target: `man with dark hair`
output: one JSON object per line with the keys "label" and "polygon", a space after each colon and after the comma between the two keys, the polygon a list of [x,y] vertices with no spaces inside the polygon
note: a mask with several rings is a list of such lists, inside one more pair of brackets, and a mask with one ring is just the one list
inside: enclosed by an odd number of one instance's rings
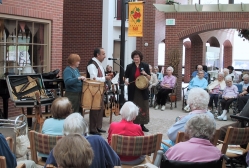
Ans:
{"label": "man with dark hair", "polygon": [[[105,76],[105,71],[101,63],[102,63],[106,56],[105,57],[105,53],[104,49],[99,47],[99,48],[94,49],[94,57],[88,62],[87,69],[87,78],[93,79],[100,82],[104,82],[111,79],[111,76]],[[90,134],[102,135],[101,134],[101,132],[104,133],[107,131],[101,129],[102,127],[103,106],[104,103],[102,103],[102,109],[100,110],[90,110],[89,118],[90,122],[90,127],[89,125],[90,130]]]}
{"label": "man with dark hair", "polygon": [[[203,66],[201,65],[196,65],[196,70],[192,73],[191,78],[191,79],[197,76],[198,76],[198,71],[199,71],[203,70]],[[204,71],[204,77],[207,81],[208,79],[208,73]]]}

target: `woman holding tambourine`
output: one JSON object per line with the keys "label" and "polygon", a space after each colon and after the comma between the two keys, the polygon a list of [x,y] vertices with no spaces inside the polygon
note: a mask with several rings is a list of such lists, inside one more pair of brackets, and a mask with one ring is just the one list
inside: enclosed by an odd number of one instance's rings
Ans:
{"label": "woman holding tambourine", "polygon": [[135,120],[134,119],[134,123],[139,124],[140,124],[142,129],[145,133],[146,132],[150,131],[144,126],[144,124],[148,124],[149,120],[149,101],[148,103],[149,97],[149,93],[148,86],[145,88],[138,88],[135,83],[136,79],[143,75],[143,79],[145,77],[149,82],[150,78],[150,74],[149,65],[143,62],[141,62],[143,59],[143,55],[140,51],[136,50],[131,53],[131,58],[133,59],[133,63],[127,65],[125,73],[125,79],[129,78],[129,83],[126,79],[125,83],[128,87],[128,101],[131,101],[139,107],[139,113]]}

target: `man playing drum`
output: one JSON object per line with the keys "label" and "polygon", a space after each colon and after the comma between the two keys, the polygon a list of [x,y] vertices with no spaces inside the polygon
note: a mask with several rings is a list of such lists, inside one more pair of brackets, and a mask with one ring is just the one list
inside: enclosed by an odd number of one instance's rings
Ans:
{"label": "man playing drum", "polygon": [[[102,62],[105,58],[105,52],[103,48],[98,48],[94,49],[94,57],[88,62],[87,71],[87,78],[93,79],[98,81],[100,82],[104,82],[111,79],[111,76],[105,76],[105,72],[103,67],[101,64]],[[90,114],[89,119],[90,124],[89,128],[90,134],[102,135],[101,134],[101,132],[104,133],[107,131],[100,129],[102,128],[102,124],[103,108],[103,99],[102,101],[102,108],[99,110],[90,110]]]}

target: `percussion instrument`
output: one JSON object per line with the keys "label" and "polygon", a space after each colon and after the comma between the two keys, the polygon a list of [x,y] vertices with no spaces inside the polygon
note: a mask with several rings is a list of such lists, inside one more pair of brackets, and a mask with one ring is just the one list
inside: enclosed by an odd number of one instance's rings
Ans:
{"label": "percussion instrument", "polygon": [[105,84],[104,82],[100,82],[95,80],[87,80],[83,82],[82,91],[81,104],[83,109],[85,109],[100,110],[102,107],[103,96],[104,94]]}
{"label": "percussion instrument", "polygon": [[149,81],[145,76],[141,75],[140,76],[136,78],[135,83],[136,87],[142,90],[148,88],[149,84]]}

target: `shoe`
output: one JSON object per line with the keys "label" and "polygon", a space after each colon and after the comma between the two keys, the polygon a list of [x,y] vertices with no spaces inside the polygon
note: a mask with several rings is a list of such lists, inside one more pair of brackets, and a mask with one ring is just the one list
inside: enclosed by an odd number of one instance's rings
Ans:
{"label": "shoe", "polygon": [[149,132],[149,130],[143,125],[141,125],[142,131],[145,132]]}
{"label": "shoe", "polygon": [[97,128],[97,131],[102,133],[106,133],[106,131],[99,128]]}
{"label": "shoe", "polygon": [[101,133],[97,132],[89,132],[89,134],[96,135],[101,135]]}
{"label": "shoe", "polygon": [[226,121],[227,119],[227,110],[223,110],[223,112],[219,117],[218,115],[217,119],[220,120]]}
{"label": "shoe", "polygon": [[165,105],[163,105],[161,109],[163,112],[165,109]]}
{"label": "shoe", "polygon": [[158,110],[159,106],[160,105],[156,105],[155,110]]}

